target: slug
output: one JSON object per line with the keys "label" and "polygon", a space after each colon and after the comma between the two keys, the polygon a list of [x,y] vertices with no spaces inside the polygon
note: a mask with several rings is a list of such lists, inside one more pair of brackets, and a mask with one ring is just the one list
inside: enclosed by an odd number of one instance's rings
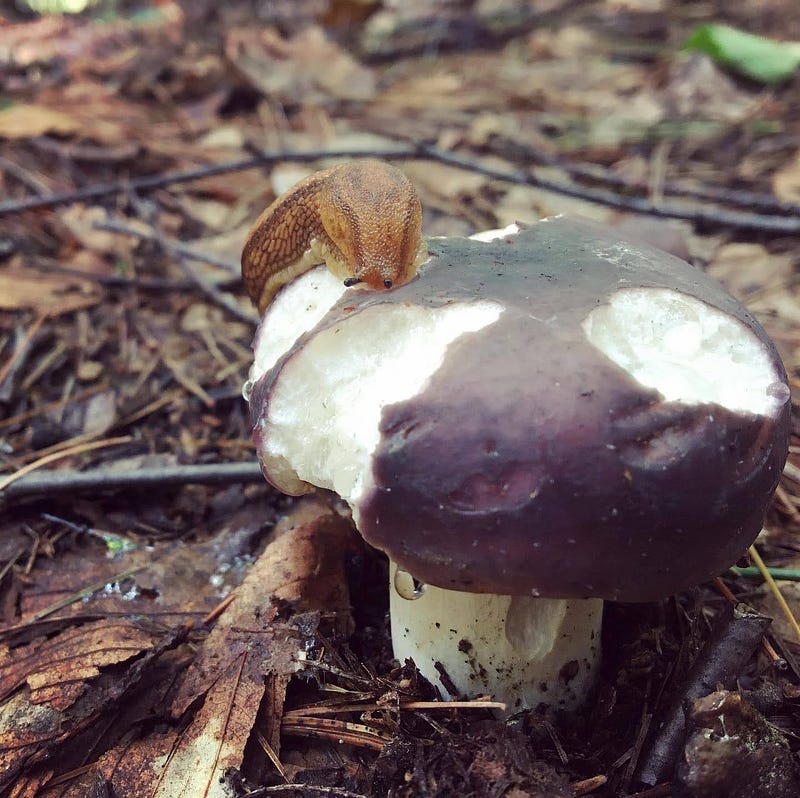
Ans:
{"label": "slug", "polygon": [[278,198],[261,214],[249,234],[242,252],[242,274],[248,293],[262,315],[280,288],[302,273],[324,262],[333,274],[343,279],[347,286],[362,282],[373,289],[387,289],[407,282],[414,277],[420,264],[428,255],[427,247],[421,235],[421,204],[413,185],[399,169],[378,160],[364,159],[345,163],[310,175]]}

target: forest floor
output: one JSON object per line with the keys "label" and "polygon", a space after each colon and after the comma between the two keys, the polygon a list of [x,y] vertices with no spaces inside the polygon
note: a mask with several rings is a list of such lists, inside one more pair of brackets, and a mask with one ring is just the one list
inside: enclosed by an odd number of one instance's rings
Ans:
{"label": "forest floor", "polygon": [[[0,19],[0,237],[0,794],[17,796],[446,796],[787,796],[800,794],[800,635],[790,616],[800,614],[799,583],[780,581],[788,613],[762,579],[746,568],[657,605],[606,605],[601,679],[592,705],[571,718],[525,713],[502,722],[477,700],[449,707],[409,668],[390,658],[384,557],[361,543],[343,509],[318,498],[288,499],[264,483],[257,470],[243,390],[258,318],[240,282],[239,257],[248,228],[267,203],[309,172],[335,163],[334,153],[376,154],[400,165],[420,191],[427,235],[462,235],[559,213],[581,214],[676,251],[717,278],[757,317],[780,349],[793,389],[800,388],[800,76],[766,88],[680,47],[696,25],[714,20],[777,39],[800,40],[800,4],[790,0],[743,4],[657,0],[602,1],[330,0],[180,4],[163,0],[80,16]],[[769,567],[800,570],[800,455],[796,413],[789,461],[757,545]],[[716,706],[694,704],[677,752],[657,735],[666,712],[693,692],[700,650],[721,666]],[[773,620],[759,648],[760,630],[740,664],[742,628],[764,616]],[[83,486],[74,480],[79,470],[103,476]],[[730,593],[753,608],[731,614]],[[60,484],[29,481],[45,472],[61,477]],[[202,479],[183,467],[204,466]]]}

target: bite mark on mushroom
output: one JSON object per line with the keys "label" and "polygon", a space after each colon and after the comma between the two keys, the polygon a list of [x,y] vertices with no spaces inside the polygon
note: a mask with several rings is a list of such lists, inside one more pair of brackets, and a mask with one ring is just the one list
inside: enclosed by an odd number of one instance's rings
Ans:
{"label": "bite mark on mushroom", "polygon": [[[317,333],[283,366],[281,379],[276,383],[270,397],[272,423],[260,430],[262,460],[269,460],[269,480],[285,493],[300,494],[307,490],[305,482],[333,490],[356,508],[363,492],[371,458],[381,436],[380,423],[383,408],[416,395],[441,365],[449,345],[466,333],[475,332],[497,321],[503,310],[501,303],[490,301],[474,301],[431,307],[403,305],[369,307],[344,323]],[[296,428],[305,428],[306,442],[303,457],[297,458]],[[312,281],[306,277],[292,287],[297,293],[296,302],[312,287]],[[256,361],[249,381],[259,380],[266,358],[261,358],[257,348]],[[374,340],[381,340],[380,355],[376,355]],[[316,386],[312,396],[304,390],[307,385]],[[347,449],[336,444],[339,440],[348,440]]]}
{"label": "bite mark on mushroom", "polygon": [[[657,391],[665,401],[691,405],[718,404],[733,412],[769,416],[775,415],[786,400],[785,387],[764,343],[755,336],[749,335],[741,322],[720,310],[692,297],[673,290],[658,288],[622,288],[614,293],[607,302],[591,311],[581,325],[588,340],[644,387]],[[765,386],[783,385],[785,391],[765,390]]]}

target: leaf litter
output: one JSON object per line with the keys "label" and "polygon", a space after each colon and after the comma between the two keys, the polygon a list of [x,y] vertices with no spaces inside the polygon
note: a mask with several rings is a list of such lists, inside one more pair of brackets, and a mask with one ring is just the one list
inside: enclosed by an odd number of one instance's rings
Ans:
{"label": "leaf litter", "polygon": [[[253,459],[242,395],[254,326],[234,269],[249,223],[296,176],[330,164],[325,151],[424,143],[499,171],[532,173],[577,189],[577,199],[434,160],[401,162],[422,193],[427,232],[452,236],[574,208],[687,257],[719,278],[758,316],[778,345],[795,389],[800,365],[796,234],[738,229],[713,217],[735,207],[790,220],[797,217],[798,83],[759,88],[681,46],[697,23],[720,21],[773,39],[800,40],[800,12],[779,0],[749,10],[707,3],[699,17],[662,0],[626,3],[416,0],[412,3],[313,1],[265,4],[153,3],[148,13],[100,16],[8,19],[0,48],[4,85],[0,117],[0,478],[39,461],[61,471],[228,463]],[[359,542],[341,508],[279,496],[267,486],[233,483],[37,498],[0,509],[0,687],[0,790],[14,796],[185,796],[246,794],[404,796],[704,795],[725,792],[735,762],[751,786],[770,783],[773,796],[796,789],[800,709],[800,643],[761,582],[740,574],[723,575],[728,590],[774,620],[761,648],[716,692],[693,703],[678,766],[651,788],[639,779],[666,710],[679,702],[721,616],[724,601],[710,585],[656,606],[608,605],[604,672],[594,704],[573,718],[542,719],[531,713],[501,724],[480,701],[445,708],[411,667],[392,661],[386,622],[385,564]],[[800,450],[793,435],[790,461],[757,545],[769,565],[800,570]],[[677,223],[638,215],[623,206],[629,196],[706,212],[705,221]],[[309,152],[305,162],[275,160],[202,175],[203,168],[244,161],[264,152]],[[132,189],[130,181],[200,169],[197,179]],[[738,749],[719,746],[723,710],[738,723]],[[623,207],[606,208],[581,190],[614,191]],[[783,587],[790,608],[799,611],[797,590]]]}

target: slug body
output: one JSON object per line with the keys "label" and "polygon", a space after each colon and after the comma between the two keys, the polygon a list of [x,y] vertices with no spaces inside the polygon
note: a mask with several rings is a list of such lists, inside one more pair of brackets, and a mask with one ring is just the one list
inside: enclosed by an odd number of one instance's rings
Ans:
{"label": "slug body", "polygon": [[310,175],[274,201],[260,216],[249,234],[242,253],[242,274],[249,294],[262,315],[282,286],[309,269],[324,262],[332,273],[350,284],[362,282],[371,288],[380,290],[403,284],[413,278],[419,265],[427,256],[427,248],[421,236],[421,204],[413,185],[399,169],[381,161],[366,159],[350,162]]}

